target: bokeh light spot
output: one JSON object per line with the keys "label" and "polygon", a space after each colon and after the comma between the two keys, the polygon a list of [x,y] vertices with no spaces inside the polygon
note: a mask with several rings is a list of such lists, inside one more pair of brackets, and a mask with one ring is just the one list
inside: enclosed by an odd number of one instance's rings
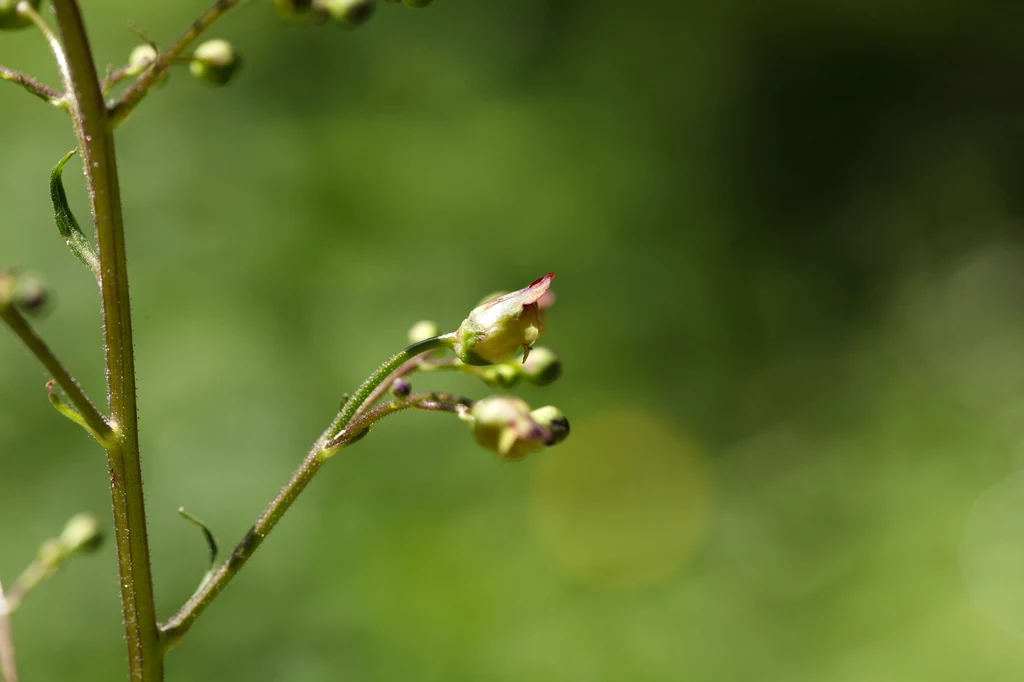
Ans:
{"label": "bokeh light spot", "polygon": [[666,421],[634,411],[605,412],[575,425],[569,440],[542,454],[533,481],[533,515],[538,536],[559,566],[575,579],[599,587],[629,589],[644,587],[666,580],[689,556],[707,522],[710,493],[704,457]]}

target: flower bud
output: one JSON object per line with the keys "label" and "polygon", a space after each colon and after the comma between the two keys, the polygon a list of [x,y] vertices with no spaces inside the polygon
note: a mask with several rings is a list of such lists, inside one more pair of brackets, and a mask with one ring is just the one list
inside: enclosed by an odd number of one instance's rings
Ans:
{"label": "flower bud", "polygon": [[408,342],[412,344],[440,335],[440,330],[436,323],[429,321],[420,321],[413,325],[408,332]]}
{"label": "flower bud", "polygon": [[409,396],[411,392],[412,386],[410,381],[402,376],[392,381],[391,390],[394,395],[399,398],[404,398]]}
{"label": "flower bud", "polygon": [[290,21],[301,21],[309,18],[310,16],[313,4],[312,0],[274,0],[273,5],[274,9],[281,18]]}
{"label": "flower bud", "polygon": [[327,14],[330,18],[343,25],[356,26],[365,23],[371,19],[375,12],[376,6],[373,0],[314,0],[314,10],[322,14]]}
{"label": "flower bud", "polygon": [[17,305],[27,312],[38,312],[45,304],[48,298],[48,292],[44,283],[37,277],[30,275],[26,275],[15,269],[0,271],[0,307],[13,304]]}
{"label": "flower bud", "polygon": [[102,533],[97,519],[90,514],[77,514],[68,521],[61,535],[60,541],[69,552],[92,552],[99,548],[102,542]]}
{"label": "flower bud", "polygon": [[451,344],[452,349],[463,362],[470,365],[482,365],[497,364],[509,360],[521,346],[524,350],[524,359],[528,357],[530,349],[539,337],[542,325],[541,314],[537,302],[548,290],[555,274],[549,273],[525,288],[490,300],[475,308],[457,330]]}
{"label": "flower bud", "polygon": [[484,447],[497,453],[501,459],[508,461],[519,460],[531,452],[541,449],[546,443],[546,439],[549,435],[548,431],[535,422],[531,416],[529,406],[522,400],[508,396],[492,396],[476,402],[471,411],[472,423],[476,440]]}
{"label": "flower bud", "polygon": [[[130,54],[128,62],[129,68],[132,74],[139,74],[155,61],[159,54],[156,48],[152,44],[144,43],[135,47]],[[165,70],[157,79],[155,83],[164,83],[167,79],[169,71]]]}
{"label": "flower bud", "polygon": [[[26,27],[30,25],[31,21],[20,14],[17,10],[17,6],[20,0],[0,0],[0,30],[14,30]],[[33,9],[38,9],[42,0],[29,0],[29,3]]]}
{"label": "flower bud", "polygon": [[491,386],[502,388],[510,388],[516,385],[519,381],[522,375],[521,370],[517,366],[507,363],[500,364],[486,367],[479,370],[479,377],[486,383]]}
{"label": "flower bud", "polygon": [[193,75],[213,85],[225,85],[231,80],[241,63],[241,59],[232,45],[224,40],[217,39],[207,41],[198,46],[191,57],[190,70]]}
{"label": "flower bud", "polygon": [[538,386],[546,386],[554,382],[562,375],[562,364],[558,356],[550,349],[538,346],[533,349],[523,363],[522,368],[522,374],[528,382]]}
{"label": "flower bud", "polygon": [[570,429],[569,423],[563,412],[555,406],[545,406],[531,411],[531,418],[539,425],[548,430],[549,436],[545,443],[548,445],[554,445],[562,441],[569,435]]}

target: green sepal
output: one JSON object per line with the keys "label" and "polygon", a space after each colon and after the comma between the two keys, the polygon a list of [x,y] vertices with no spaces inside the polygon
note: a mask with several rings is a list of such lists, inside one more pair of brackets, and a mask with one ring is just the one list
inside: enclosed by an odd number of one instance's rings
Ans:
{"label": "green sepal", "polygon": [[50,191],[53,204],[55,220],[58,229],[73,254],[92,271],[98,281],[100,278],[100,265],[98,257],[90,242],[81,230],[70,208],[62,180],[63,169],[68,160],[77,153],[77,148],[66,154],[52,170],[50,178]]}

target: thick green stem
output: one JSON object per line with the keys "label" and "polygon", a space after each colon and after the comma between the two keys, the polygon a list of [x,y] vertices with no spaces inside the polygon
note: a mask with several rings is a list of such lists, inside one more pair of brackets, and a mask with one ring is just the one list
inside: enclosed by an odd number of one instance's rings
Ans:
{"label": "thick green stem", "polygon": [[155,613],[138,442],[135,376],[127,265],[122,213],[112,125],[108,116],[84,23],[76,0],[52,0],[66,58],[65,90],[70,101],[89,191],[100,254],[101,290],[105,337],[108,394],[111,422],[117,440],[107,451],[110,476],[124,624],[131,680],[158,682],[163,679],[163,655]]}

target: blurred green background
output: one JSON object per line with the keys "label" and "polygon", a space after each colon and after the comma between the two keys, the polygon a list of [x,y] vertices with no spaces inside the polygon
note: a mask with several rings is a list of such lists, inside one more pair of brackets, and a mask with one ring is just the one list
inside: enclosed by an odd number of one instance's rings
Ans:
{"label": "blurred green background", "polygon": [[[257,556],[168,659],[170,680],[433,681],[909,681],[1019,680],[1024,672],[1024,191],[1024,5],[994,2],[810,0],[630,3],[608,0],[439,0],[426,12],[387,5],[360,31],[282,25],[264,0],[251,0],[210,33],[236,42],[247,62],[231,88],[210,90],[181,71],[151,95],[118,135],[136,330],[142,445],[159,613],[169,615],[190,594],[205,568],[203,540],[175,511],[180,504],[209,522],[226,548],[236,543],[332,415],[337,400],[403,342],[410,323],[428,317],[451,329],[484,294],[558,272],[545,342],[564,356],[565,376],[550,388],[519,391],[531,404],[559,404],[574,423],[571,440],[517,465],[499,465],[453,418],[422,413],[395,418],[325,469]],[[90,391],[103,393],[98,295],[53,228],[46,186],[48,170],[74,143],[65,117],[9,85],[0,84],[0,262],[45,275],[56,303],[38,326]],[[0,577],[8,583],[75,511],[109,511],[103,453],[46,403],[42,370],[7,332],[0,336]],[[124,657],[113,549],[110,544],[31,594],[14,620],[23,680],[123,680]],[[206,6],[203,0],[83,2],[100,64],[121,64],[138,40],[125,26],[130,20],[165,44]],[[0,35],[0,62],[57,82],[40,36],[27,32]],[[481,396],[490,390],[459,377],[427,377],[413,383]],[[80,217],[87,207],[77,170],[66,175]]]}

